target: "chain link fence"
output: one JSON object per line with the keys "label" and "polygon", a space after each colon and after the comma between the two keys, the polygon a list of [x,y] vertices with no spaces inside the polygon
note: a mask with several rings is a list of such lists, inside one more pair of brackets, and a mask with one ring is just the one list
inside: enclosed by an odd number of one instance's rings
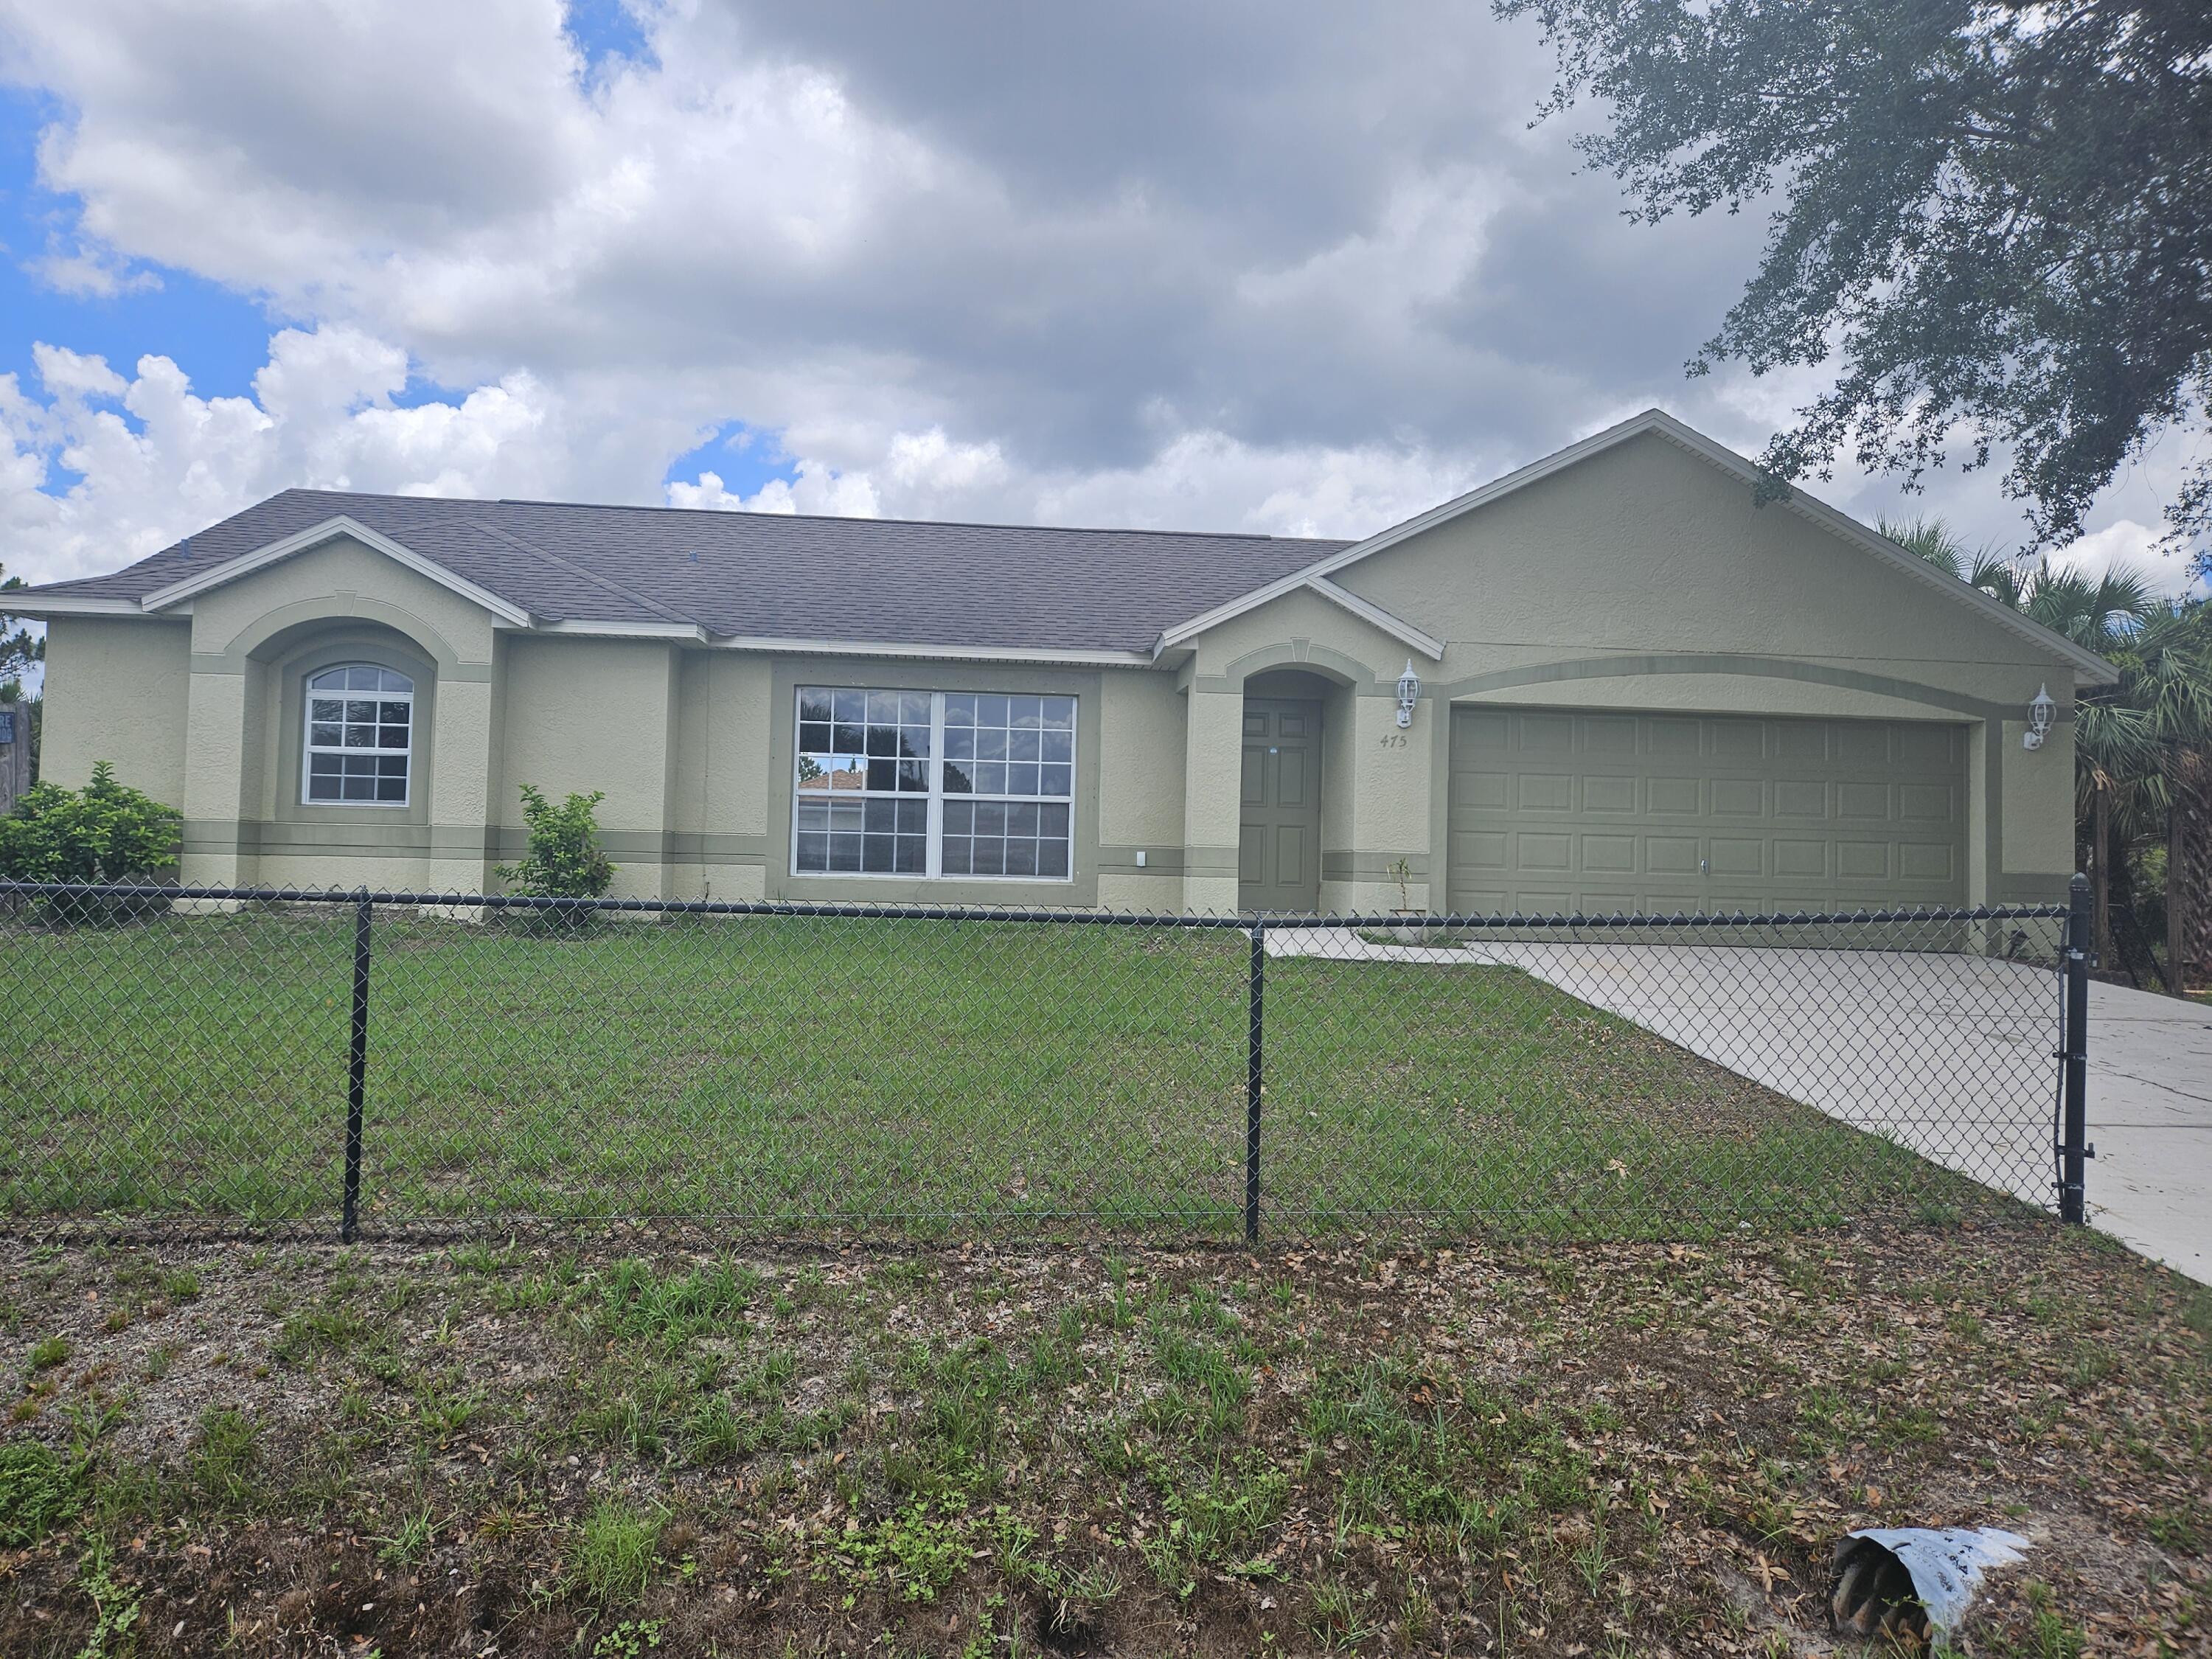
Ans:
{"label": "chain link fence", "polygon": [[923,1235],[1013,1227],[1234,1237],[1404,1226],[1571,1237],[1666,1237],[1959,1214],[2021,1217],[2056,1207],[2067,911],[2048,907],[1828,916],[1570,918],[1221,916],[0,884],[0,1079],[7,1133],[0,1209],[15,1230],[483,1234],[615,1221],[681,1223],[720,1233]]}

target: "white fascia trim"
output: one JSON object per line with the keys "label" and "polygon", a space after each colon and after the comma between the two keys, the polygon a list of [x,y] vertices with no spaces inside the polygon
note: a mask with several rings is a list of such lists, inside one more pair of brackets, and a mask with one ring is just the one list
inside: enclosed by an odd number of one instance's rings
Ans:
{"label": "white fascia trim", "polygon": [[340,515],[216,565],[145,596],[141,604],[149,611],[163,610],[180,601],[341,537],[349,537],[407,568],[462,596],[514,627],[530,627],[530,613],[347,515]]}
{"label": "white fascia trim", "polygon": [[[40,620],[52,617],[100,617],[161,620],[148,616],[139,600],[104,597],[57,595],[47,598],[18,593],[6,597],[3,605],[7,614]],[[185,607],[183,614],[189,614],[189,607]]]}
{"label": "white fascia trim", "polygon": [[[1155,654],[1177,646],[1222,623],[1397,544],[1511,494],[1638,435],[1656,432],[1748,484],[1757,485],[1762,475],[1749,460],[1655,408],[1626,420],[1164,632],[1155,647]],[[1792,488],[1786,502],[1790,509],[1983,616],[2074,666],[2076,685],[2112,684],[2118,673],[2108,662],[2025,617],[1972,585],[1948,574],[1799,489]]]}
{"label": "white fascia trim", "polygon": [[1445,644],[1389,611],[1321,576],[1308,577],[1304,586],[1435,661],[1442,661],[1445,653]]}
{"label": "white fascia trim", "polygon": [[698,625],[672,623],[613,620],[596,621],[572,619],[538,624],[532,631],[543,634],[672,641],[703,646],[709,641],[706,629]]}
{"label": "white fascia trim", "polygon": [[1152,667],[1153,653],[1141,651],[1125,651],[945,646],[759,636],[723,636],[711,640],[714,648],[781,654],[838,657],[883,657],[915,659],[1026,663],[1065,666]]}

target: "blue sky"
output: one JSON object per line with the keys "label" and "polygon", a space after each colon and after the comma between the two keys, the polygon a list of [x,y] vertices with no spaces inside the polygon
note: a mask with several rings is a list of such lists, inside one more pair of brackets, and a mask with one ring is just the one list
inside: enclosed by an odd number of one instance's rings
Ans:
{"label": "blue sky", "polygon": [[[43,185],[37,161],[40,134],[69,113],[63,100],[48,91],[0,84],[0,374],[35,381],[34,342],[100,357],[125,375],[143,355],[158,354],[177,363],[202,398],[247,396],[268,356],[271,332],[287,325],[312,326],[312,317],[286,313],[265,295],[229,287],[171,265],[134,260],[131,280],[110,295],[66,291],[40,276],[36,267],[52,252],[76,246],[81,200]],[[757,430],[732,417],[718,422],[700,444],[669,459],[659,481],[690,480],[711,471],[735,494],[751,496],[772,479],[791,479],[796,470],[772,430]],[[654,57],[637,20],[617,0],[573,0],[566,27],[594,78],[629,62],[651,65]],[[450,397],[458,390],[417,374],[392,401],[406,407]],[[79,476],[55,461],[40,487],[49,495],[64,493]]]}
{"label": "blue sky", "polygon": [[38,135],[61,113],[58,100],[38,93],[0,87],[0,313],[11,320],[0,333],[0,372],[30,376],[33,341],[59,344],[126,366],[147,352],[162,353],[179,362],[204,393],[235,394],[247,391],[253,373],[265,361],[270,324],[268,313],[252,300],[182,272],[161,271],[157,285],[106,298],[64,295],[27,268],[46,254],[55,238],[66,243],[74,233],[77,204],[40,187],[37,167]]}

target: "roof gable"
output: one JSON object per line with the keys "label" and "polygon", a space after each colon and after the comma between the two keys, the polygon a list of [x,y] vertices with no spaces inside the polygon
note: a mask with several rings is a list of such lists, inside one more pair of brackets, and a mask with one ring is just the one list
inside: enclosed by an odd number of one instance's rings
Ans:
{"label": "roof gable", "polygon": [[[1662,436],[1750,487],[1760,483],[1761,473],[1751,461],[1656,408],[1632,417],[1450,501],[1388,528],[1167,630],[1154,645],[1157,652],[1186,645],[1205,632],[1288,592],[1328,586],[1333,574],[1647,434]],[[2101,658],[2022,616],[2001,601],[1942,570],[1802,490],[1793,490],[1782,505],[1858,550],[2073,666],[2077,684],[2110,684],[2118,672]]]}
{"label": "roof gable", "polygon": [[138,605],[149,613],[169,610],[210,589],[229,583],[310,550],[341,539],[351,540],[465,598],[513,626],[527,627],[532,622],[530,612],[348,516],[342,514],[217,564],[212,564],[142,595]]}

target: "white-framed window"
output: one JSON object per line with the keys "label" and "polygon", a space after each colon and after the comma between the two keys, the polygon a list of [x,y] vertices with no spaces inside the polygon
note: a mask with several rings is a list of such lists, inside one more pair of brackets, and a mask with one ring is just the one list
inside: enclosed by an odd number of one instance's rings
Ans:
{"label": "white-framed window", "polygon": [[801,686],[797,694],[792,868],[793,873],[1061,881],[1072,879],[1077,702],[1073,696]]}
{"label": "white-framed window", "polygon": [[354,663],[318,672],[307,680],[301,799],[307,804],[403,807],[409,804],[415,690],[413,680],[392,669]]}

